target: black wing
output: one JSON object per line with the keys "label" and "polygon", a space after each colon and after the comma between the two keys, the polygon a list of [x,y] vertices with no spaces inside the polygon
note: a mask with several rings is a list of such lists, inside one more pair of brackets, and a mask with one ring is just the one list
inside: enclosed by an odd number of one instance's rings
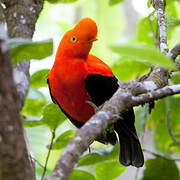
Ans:
{"label": "black wing", "polygon": [[82,123],[74,119],[68,114],[64,111],[60,105],[52,95],[50,86],[49,81],[47,78],[47,82],[49,89],[51,98],[53,102],[59,106],[61,110],[73,124],[78,128],[79,128],[85,123]]}
{"label": "black wing", "polygon": [[[133,109],[131,109],[125,112],[124,112],[119,115],[119,119],[114,125],[114,129],[117,133],[119,137],[120,143],[120,152],[119,159],[122,164],[126,166],[132,165],[138,167],[139,167],[143,166],[144,162],[144,157],[142,152],[140,143],[137,136],[136,131],[134,124],[135,118]],[[91,98],[93,103],[97,106],[99,106],[105,102],[106,101],[110,99],[117,90],[119,86],[118,84],[118,80],[115,76],[111,77],[105,76],[98,74],[92,74],[88,75],[85,81],[85,86],[87,91]],[[97,140],[104,143],[108,142],[112,144],[116,143],[116,136],[114,132],[108,130],[105,136],[101,135],[97,138]]]}
{"label": "black wing", "polygon": [[109,100],[112,96],[117,90],[119,86],[118,84],[118,80],[115,76],[113,77],[103,76],[99,74],[89,74],[85,80],[85,83],[86,89],[89,94],[91,98],[93,103],[97,106],[99,106],[105,102],[105,101]]}

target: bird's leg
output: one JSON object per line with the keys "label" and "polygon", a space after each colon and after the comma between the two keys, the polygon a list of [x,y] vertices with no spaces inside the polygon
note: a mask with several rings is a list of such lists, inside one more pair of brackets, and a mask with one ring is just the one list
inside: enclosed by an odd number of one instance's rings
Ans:
{"label": "bird's leg", "polygon": [[91,106],[92,108],[93,106],[93,108],[95,112],[95,113],[100,110],[103,106],[105,104],[99,105],[101,106],[96,106],[93,102],[86,100],[85,102]]}

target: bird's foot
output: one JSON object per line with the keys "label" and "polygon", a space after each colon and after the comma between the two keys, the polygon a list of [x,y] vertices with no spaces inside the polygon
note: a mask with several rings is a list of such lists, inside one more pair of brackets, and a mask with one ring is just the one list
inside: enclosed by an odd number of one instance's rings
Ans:
{"label": "bird's foot", "polygon": [[100,110],[103,106],[104,105],[98,106],[96,106],[93,102],[86,100],[85,102],[91,106],[92,108],[93,106],[93,108],[95,112],[95,113]]}

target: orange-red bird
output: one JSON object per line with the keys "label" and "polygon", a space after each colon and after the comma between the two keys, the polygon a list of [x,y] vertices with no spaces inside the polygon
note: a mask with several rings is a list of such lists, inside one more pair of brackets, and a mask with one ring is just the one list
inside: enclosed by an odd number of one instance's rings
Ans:
{"label": "orange-red bird", "polygon": [[[118,79],[113,74],[112,70],[105,63],[95,56],[90,54],[89,55],[93,42],[97,40],[97,25],[91,18],[85,18],[80,20],[74,28],[66,32],[59,45],[54,64],[48,75],[48,82],[51,96],[54,103],[58,104],[61,109],[76,127],[80,128],[84,123],[88,121],[95,112],[92,104],[94,104],[98,107],[111,98],[118,88]],[[120,144],[120,152],[119,157],[120,163],[126,166],[131,165],[137,167],[141,167],[144,163],[144,159],[140,143],[137,136],[134,124],[134,113],[133,108],[119,115],[119,120],[114,125],[114,130],[118,133]],[[107,130],[106,137],[100,136],[97,140],[103,143],[110,143],[114,145],[118,140],[114,131]]]}

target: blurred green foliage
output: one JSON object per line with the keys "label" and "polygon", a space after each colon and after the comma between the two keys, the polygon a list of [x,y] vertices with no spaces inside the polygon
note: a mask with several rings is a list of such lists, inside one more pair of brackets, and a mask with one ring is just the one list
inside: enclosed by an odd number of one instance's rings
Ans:
{"label": "blurred green foliage", "polygon": [[108,161],[106,162],[100,163],[95,166],[96,176],[97,176],[97,180],[102,180],[100,179],[107,180],[114,179],[121,175],[124,171],[125,169],[126,168],[121,165],[120,166],[118,161]]}
{"label": "blurred green foliage", "polygon": [[[157,19],[154,10],[146,16],[140,16],[135,35],[129,38],[124,37],[126,22],[127,20],[124,14],[123,4],[123,0],[93,0],[89,1],[85,0],[49,0],[45,4],[36,27],[42,26],[41,32],[43,37],[43,30],[48,25],[56,24],[56,26],[62,34],[72,27],[73,23],[72,24],[51,19],[49,13],[54,7],[58,7],[65,3],[74,3],[70,5],[66,4],[74,12],[73,17],[91,17],[97,22],[98,28],[98,37],[99,41],[95,43],[91,52],[103,60],[110,65],[115,75],[122,81],[134,80],[138,77],[148,72],[151,65],[157,65],[171,70],[175,68],[170,60],[159,52],[156,46],[158,42],[158,32]],[[72,138],[75,132],[74,127],[67,122],[65,116],[60,110],[58,105],[50,103],[50,97],[44,89],[47,89],[46,79],[49,69],[41,69],[31,74],[30,81],[30,88],[22,113],[27,134],[37,161],[44,165],[49,147],[52,130],[56,136],[52,148],[49,162],[47,168],[47,175],[52,171],[63,149]],[[148,106],[140,107],[135,108],[137,132],[139,136],[143,133],[145,125],[149,128],[147,129],[152,132],[155,148],[157,152],[169,157],[180,157],[180,147],[174,143],[168,132],[166,123],[167,115],[169,119],[171,128],[175,137],[180,141],[180,99],[178,95],[160,100],[155,103],[155,107],[150,115],[148,113]],[[119,149],[118,145],[101,150],[105,146],[97,146],[96,143],[93,147],[96,151],[92,153],[85,154],[80,158],[77,166],[71,175],[70,180],[79,179],[96,180],[112,180],[120,176],[127,169],[118,163],[118,157]],[[53,44],[52,40],[33,42],[29,40],[19,39],[9,41],[9,45],[13,59],[13,65],[22,60],[43,59],[53,53]],[[179,175],[177,162],[165,160],[161,158],[146,160],[144,174],[142,180],[166,179],[179,180]],[[168,42],[170,49],[179,41],[180,27],[180,5],[178,1],[167,0],[166,13],[166,20],[168,32]],[[43,169],[36,162],[36,171],[37,179],[40,179]],[[180,83],[180,75],[176,74],[171,77],[172,82],[176,84]],[[121,43],[126,41],[126,45]],[[150,7],[150,0],[148,2]]]}
{"label": "blurred green foliage", "polygon": [[38,88],[47,86],[47,75],[50,69],[43,69],[41,70],[40,70],[34,73],[33,74],[30,78],[30,87],[33,88]]}
{"label": "blurred green foliage", "polygon": [[155,65],[166,68],[171,70],[176,68],[175,67],[174,63],[171,60],[161,53],[160,52],[156,47],[148,45],[121,45],[119,46],[113,46],[112,49],[115,52],[121,55],[123,55],[132,59],[138,60],[144,62],[146,62],[150,64]]}
{"label": "blurred green foliage", "polygon": [[[68,130],[62,134],[57,138],[52,147],[52,149],[61,149],[65,147],[70,141],[73,137],[75,133],[74,130]],[[49,144],[47,147],[49,148]]]}
{"label": "blurred green foliage", "polygon": [[97,152],[88,154],[84,156],[79,160],[78,165],[79,166],[87,166],[96,164],[101,163],[107,161],[118,161],[118,156],[119,148],[117,144],[116,146],[105,149]]}
{"label": "blurred green foliage", "polygon": [[52,54],[53,46],[53,41],[51,40],[42,41],[36,42],[32,42],[32,40],[26,39],[13,39],[9,42],[8,46],[9,45],[10,52],[13,60],[13,64],[15,64],[21,61],[27,60],[26,61],[30,60],[35,59],[41,60],[48,56],[49,56]]}
{"label": "blurred green foliage", "polygon": [[166,160],[158,157],[154,159],[150,159],[145,162],[146,168],[144,172],[143,178],[140,180],[154,180],[158,178],[158,180],[170,180],[168,179],[175,180],[179,180],[179,172],[177,167],[174,161]]}
{"label": "blurred green foliage", "polygon": [[50,130],[55,130],[56,128],[66,120],[66,118],[64,114],[60,109],[58,105],[56,104],[50,103],[52,104],[49,104],[44,107],[42,115],[43,115],[43,119],[42,119],[46,125],[50,127],[52,129]]}
{"label": "blurred green foliage", "polygon": [[109,5],[115,5],[125,0],[109,0]]}
{"label": "blurred green foliage", "polygon": [[89,173],[86,171],[74,169],[69,179],[72,180],[78,180],[76,179],[81,180],[85,180],[83,179],[92,180],[96,180],[96,178],[90,173]]}

